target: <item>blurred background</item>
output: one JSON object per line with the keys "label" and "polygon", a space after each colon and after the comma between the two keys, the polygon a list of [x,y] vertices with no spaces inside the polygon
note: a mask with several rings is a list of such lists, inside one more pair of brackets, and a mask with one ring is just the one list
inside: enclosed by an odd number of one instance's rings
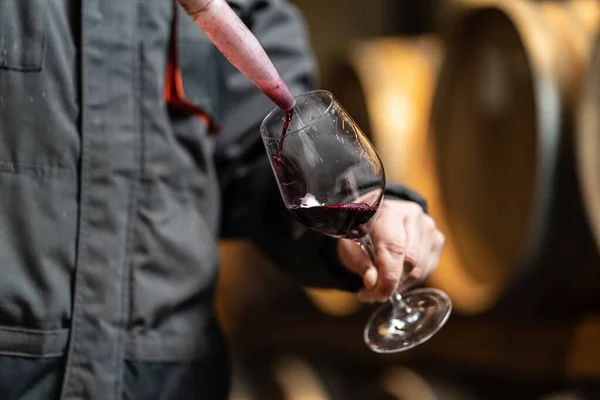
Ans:
{"label": "blurred background", "polygon": [[223,242],[219,245],[223,264],[218,291],[218,313],[232,345],[235,368],[233,400],[283,400],[394,399],[401,400],[540,399],[600,399],[600,41],[600,2],[593,0],[555,1],[497,0],[293,0],[306,18],[321,71],[320,87],[331,90],[377,146],[390,178],[416,189],[428,199],[430,210],[448,241],[438,270],[427,284],[446,291],[454,301],[454,312],[446,326],[430,341],[410,351],[394,355],[378,355],[367,349],[361,333],[374,306],[359,304],[353,294],[300,288],[279,272],[247,242]]}

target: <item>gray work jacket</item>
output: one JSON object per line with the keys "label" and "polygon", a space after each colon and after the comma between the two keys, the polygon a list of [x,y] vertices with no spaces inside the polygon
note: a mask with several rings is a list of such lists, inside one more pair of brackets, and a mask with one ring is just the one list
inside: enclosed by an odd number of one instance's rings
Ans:
{"label": "gray work jacket", "polygon": [[[222,236],[250,238],[282,268],[304,285],[357,289],[361,281],[343,270],[336,258],[333,239],[297,229],[283,209],[257,128],[274,105],[228,63],[183,11],[176,14],[171,0],[0,0],[0,400],[25,399],[225,399],[229,384],[226,348],[213,314],[212,299],[218,268],[216,240]],[[308,91],[314,84],[314,64],[301,20],[293,7],[281,0],[231,0],[231,5],[259,38],[294,93]],[[222,127],[218,136],[211,136],[203,119],[168,108],[162,95],[172,22],[177,21],[177,47],[186,95]],[[410,199],[409,192],[398,186],[391,192]]]}

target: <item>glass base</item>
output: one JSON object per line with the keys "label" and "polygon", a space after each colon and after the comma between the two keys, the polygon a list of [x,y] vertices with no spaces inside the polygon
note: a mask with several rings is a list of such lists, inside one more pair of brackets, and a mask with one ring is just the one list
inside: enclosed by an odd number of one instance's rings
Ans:
{"label": "glass base", "polygon": [[392,318],[393,308],[391,302],[384,304],[377,309],[370,318],[364,330],[364,339],[367,345],[374,351],[378,353],[394,353],[408,350],[430,339],[447,321],[451,313],[452,305],[450,298],[442,291],[430,288],[421,288],[402,295],[407,308],[399,308],[396,318]]}

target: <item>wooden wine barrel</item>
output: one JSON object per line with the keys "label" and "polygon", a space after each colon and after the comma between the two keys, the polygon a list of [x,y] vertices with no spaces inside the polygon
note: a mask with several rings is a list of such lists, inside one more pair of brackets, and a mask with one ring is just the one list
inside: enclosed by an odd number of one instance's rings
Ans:
{"label": "wooden wine barrel", "polygon": [[[337,72],[338,78],[334,80],[333,91],[344,106],[373,141],[384,163],[387,175],[392,179],[405,182],[414,187],[429,198],[433,196],[432,181],[427,157],[426,140],[428,112],[438,67],[442,54],[440,41],[434,36],[425,35],[414,38],[395,37],[362,41],[354,44]],[[343,317],[360,310],[360,304],[355,295],[335,290],[306,289],[307,296],[320,311],[332,316]]]}
{"label": "wooden wine barrel", "polygon": [[357,43],[350,52],[345,70],[341,75],[341,81],[336,89],[336,95],[366,132],[372,140],[384,164],[387,176],[393,180],[401,180],[409,184],[428,181],[427,136],[429,111],[439,66],[443,53],[441,43],[437,37],[430,35],[423,35],[415,37],[397,37],[378,39]]}
{"label": "wooden wine barrel", "polygon": [[592,231],[595,237],[596,244],[600,249],[600,110],[600,34],[596,40],[593,56],[587,71],[587,76],[581,94],[578,116],[578,124],[576,146],[578,165],[579,180],[582,190],[585,207]]}
{"label": "wooden wine barrel", "polygon": [[457,260],[441,264],[431,283],[449,293],[460,313],[477,313],[510,305],[514,310],[555,311],[560,307],[577,310],[598,303],[599,273],[600,268],[582,212],[574,167],[572,136],[576,100],[600,16],[600,3],[595,1],[543,2],[478,0],[474,1],[458,1],[443,35],[447,51],[438,82],[431,117],[431,142],[441,203]]}

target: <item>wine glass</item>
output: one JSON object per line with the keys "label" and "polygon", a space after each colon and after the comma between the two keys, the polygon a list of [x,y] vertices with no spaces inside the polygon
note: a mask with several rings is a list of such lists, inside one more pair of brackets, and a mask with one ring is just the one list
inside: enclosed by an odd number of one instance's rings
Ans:
{"label": "wine glass", "polygon": [[[323,90],[318,90],[296,96],[296,105],[291,115],[278,108],[269,113],[261,125],[261,135],[285,205],[295,219],[307,227],[335,238],[345,238],[354,240],[375,260],[375,250],[369,234],[372,223],[376,220],[386,184],[384,168],[376,150],[361,130],[330,92]],[[392,353],[410,349],[428,340],[445,324],[451,312],[451,300],[443,291],[430,288],[421,288],[402,295],[397,292],[390,298],[390,302],[380,306],[369,319],[364,331],[365,342],[374,351],[380,353]]]}

